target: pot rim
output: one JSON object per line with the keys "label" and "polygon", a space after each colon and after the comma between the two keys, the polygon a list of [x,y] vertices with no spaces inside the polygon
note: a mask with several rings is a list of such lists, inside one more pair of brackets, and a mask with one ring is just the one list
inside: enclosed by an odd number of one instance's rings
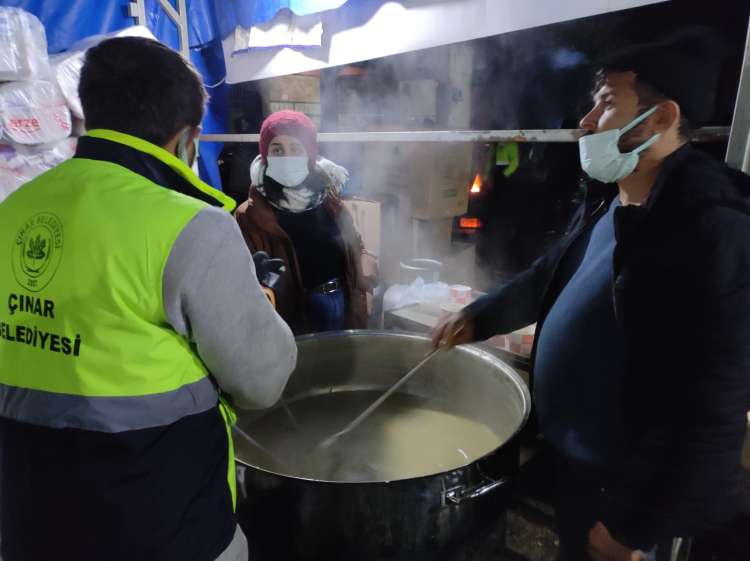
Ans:
{"label": "pot rim", "polygon": [[[463,465],[445,471],[413,477],[395,479],[386,481],[341,481],[300,477],[278,472],[250,464],[235,457],[235,463],[269,474],[292,480],[324,484],[349,485],[384,485],[405,482],[413,482],[446,475],[466,468],[481,461],[498,452],[515,439],[525,426],[530,416],[531,410],[531,397],[527,385],[516,371],[498,356],[476,344],[460,344],[460,349],[494,365],[502,365],[501,369],[510,379],[514,384],[519,392],[522,402],[523,414],[520,422],[514,431],[501,445]],[[349,330],[331,331],[304,335],[296,337],[297,344],[313,340],[332,339],[341,337],[380,336],[406,338],[421,341],[429,341],[430,337],[417,333],[393,330],[373,330],[362,329],[358,330]]]}

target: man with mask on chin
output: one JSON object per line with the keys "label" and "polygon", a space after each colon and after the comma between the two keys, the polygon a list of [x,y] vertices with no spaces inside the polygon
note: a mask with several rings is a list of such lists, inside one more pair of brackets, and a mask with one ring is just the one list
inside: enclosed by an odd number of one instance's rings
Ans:
{"label": "man with mask on chin", "polygon": [[277,401],[296,362],[296,346],[291,331],[265,297],[255,276],[253,261],[231,213],[233,201],[201,181],[192,171],[206,96],[199,74],[179,54],[154,40],[117,37],[87,51],[79,88],[88,134],[80,139],[75,157],[21,187],[0,205],[0,288],[0,443],[1,557],[6,561],[247,560],[249,546],[235,519],[236,488],[231,427],[235,405],[244,409],[269,407]]}
{"label": "man with mask on chin", "polygon": [[452,345],[483,339],[537,322],[537,335],[532,356],[532,388],[537,426],[554,453],[558,480],[557,513],[563,560],[626,561],[669,558],[674,539],[694,537],[724,521],[734,513],[748,399],[750,359],[750,179],[690,146],[690,125],[707,121],[712,115],[721,49],[707,31],[688,29],[661,42],[632,47],[606,59],[595,77],[592,109],[581,121],[580,153],[583,170],[594,180],[570,234],[517,278],[448,319],[434,331],[434,342]]}

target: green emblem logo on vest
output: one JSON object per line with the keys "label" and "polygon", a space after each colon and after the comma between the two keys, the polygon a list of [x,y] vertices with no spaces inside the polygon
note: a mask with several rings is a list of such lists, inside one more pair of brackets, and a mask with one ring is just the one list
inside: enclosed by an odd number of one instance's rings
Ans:
{"label": "green emblem logo on vest", "polygon": [[63,241],[63,228],[60,219],[52,213],[44,212],[35,215],[25,222],[16,234],[11,254],[12,266],[16,280],[25,289],[35,292],[42,290],[53,278],[59,266],[62,255]]}

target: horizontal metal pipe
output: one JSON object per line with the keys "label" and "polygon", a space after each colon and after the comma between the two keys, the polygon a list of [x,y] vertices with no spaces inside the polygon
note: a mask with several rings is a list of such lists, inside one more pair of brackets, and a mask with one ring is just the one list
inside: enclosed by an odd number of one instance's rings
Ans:
{"label": "horizontal metal pipe", "polygon": [[[379,132],[352,132],[318,133],[318,142],[342,143],[347,142],[387,142],[391,143],[410,142],[576,142],[582,133],[579,129],[542,129],[538,130],[471,130],[449,131],[401,131]],[[213,142],[258,143],[260,134],[202,134],[201,141]],[[723,140],[729,136],[729,127],[705,127],[695,131],[692,140],[699,142],[705,142]]]}

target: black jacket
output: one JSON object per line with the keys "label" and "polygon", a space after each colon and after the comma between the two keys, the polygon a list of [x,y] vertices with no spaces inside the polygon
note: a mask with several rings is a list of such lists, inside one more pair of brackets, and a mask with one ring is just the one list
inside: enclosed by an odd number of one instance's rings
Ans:
{"label": "black jacket", "polygon": [[[738,481],[749,400],[750,348],[750,177],[733,170],[687,145],[667,158],[645,205],[618,207],[614,215],[616,241],[612,290],[614,311],[626,337],[626,375],[623,406],[628,432],[626,460],[608,469],[614,476],[605,494],[620,525],[642,545],[673,536],[695,535],[730,516],[735,507],[734,492]],[[513,281],[469,306],[468,314],[473,317],[477,336],[482,339],[537,322],[537,333],[542,329],[546,315],[577,266],[559,267],[574,239],[601,218],[616,193],[615,186],[600,186],[587,195],[570,234]]]}

